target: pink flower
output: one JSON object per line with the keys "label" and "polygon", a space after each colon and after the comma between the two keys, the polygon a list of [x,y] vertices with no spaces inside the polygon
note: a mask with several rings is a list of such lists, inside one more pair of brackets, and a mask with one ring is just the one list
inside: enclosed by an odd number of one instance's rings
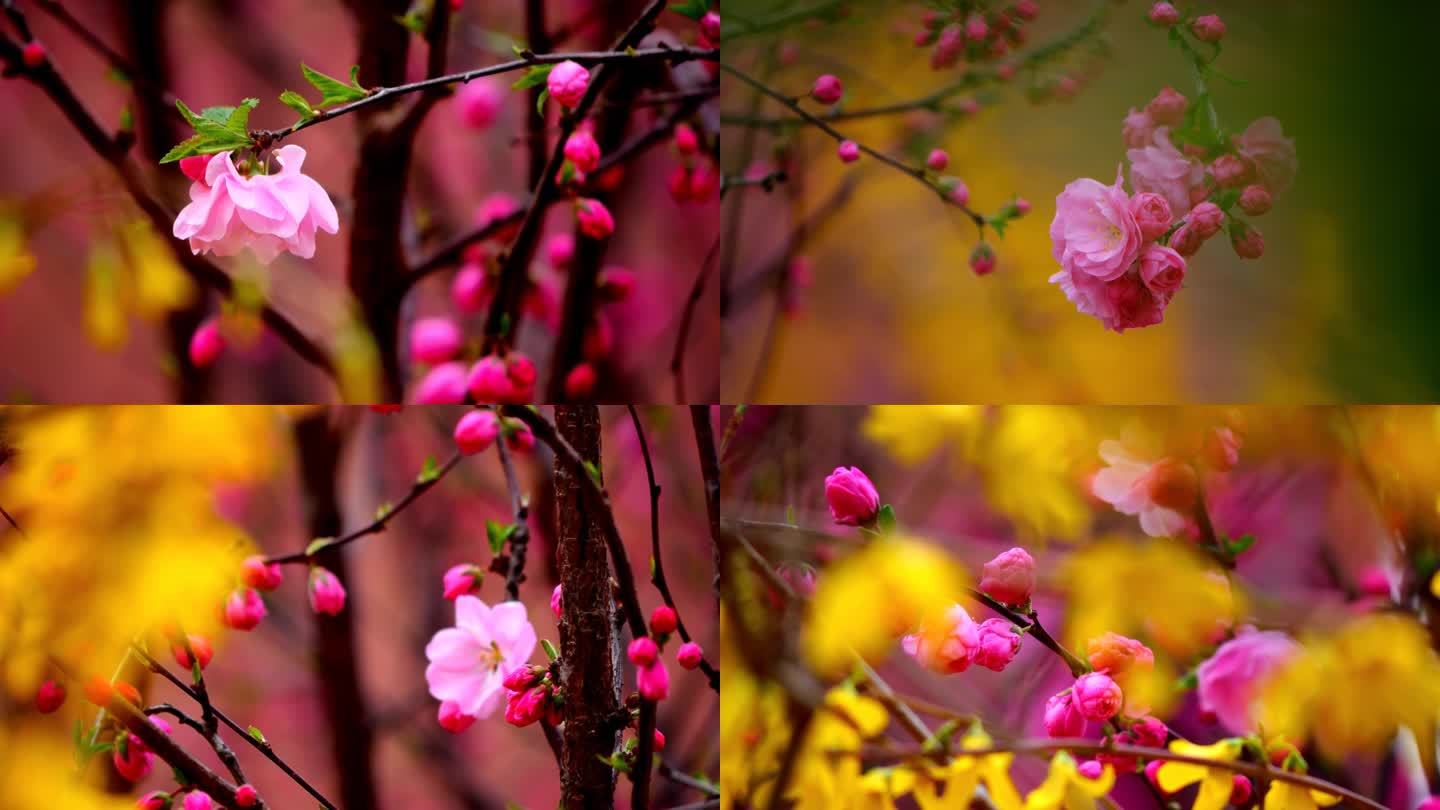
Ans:
{"label": "pink flower", "polygon": [[579,228],[584,235],[592,239],[601,240],[608,238],[613,233],[615,225],[612,215],[603,203],[598,200],[587,198],[579,198],[575,205],[575,211]]}
{"label": "pink flower", "polygon": [[861,152],[857,142],[850,140],[844,140],[837,146],[837,154],[840,160],[845,163],[852,163],[857,161],[860,157]]}
{"label": "pink flower", "polygon": [[474,596],[462,595],[456,599],[456,627],[439,630],[427,645],[426,654],[429,664],[425,673],[430,694],[438,700],[455,702],[458,712],[473,717],[485,718],[494,713],[505,699],[504,679],[515,670],[525,666],[537,643],[536,631],[527,618],[524,604],[515,601],[505,602],[492,607]]}
{"label": "pink flower", "polygon": [[1168,298],[1176,293],[1181,286],[1186,272],[1186,260],[1172,248],[1150,243],[1140,257],[1140,276],[1146,287],[1157,297],[1162,296]]}
{"label": "pink flower", "polygon": [[545,684],[521,691],[511,692],[507,698],[507,705],[504,716],[506,722],[517,727],[526,727],[538,721],[545,713],[546,702],[551,688]]}
{"label": "pink flower", "polygon": [[554,66],[547,77],[547,86],[550,96],[563,106],[569,108],[575,108],[585,96],[590,80],[590,71],[572,60],[566,60]]}
{"label": "pink flower", "polygon": [[969,263],[972,270],[977,276],[984,276],[993,272],[996,266],[996,255],[992,247],[987,242],[981,242],[975,247],[970,256]]}
{"label": "pink flower", "polygon": [[1146,461],[1132,454],[1117,440],[1104,440],[1100,446],[1100,454],[1109,466],[1097,472],[1093,479],[1092,488],[1095,495],[1111,505],[1122,514],[1139,515],[1142,529],[1149,535],[1155,537],[1175,536],[1187,526],[1188,518],[1176,509],[1161,505],[1154,500],[1155,469],[1158,464]]}
{"label": "pink flower", "polygon": [[204,368],[213,364],[220,356],[227,344],[221,331],[218,319],[214,318],[209,318],[202,323],[191,336],[188,348],[188,352],[191,363],[198,368]]}
{"label": "pink flower", "polygon": [[975,623],[963,606],[956,604],[947,610],[940,622],[922,625],[917,633],[904,636],[901,641],[902,649],[924,667],[942,674],[953,674],[965,671],[974,661],[980,642],[980,625]]}
{"label": "pink flower", "polygon": [[1211,14],[1198,17],[1191,23],[1191,29],[1197,39],[1205,42],[1212,43],[1220,41],[1226,33],[1226,28],[1224,23],[1218,15]]}
{"label": "pink flower", "polygon": [[552,612],[558,621],[563,615],[563,589],[562,585],[557,584],[553,590],[550,599],[550,605]]}
{"label": "pink flower", "polygon": [[233,256],[248,246],[262,262],[268,264],[283,250],[305,259],[314,256],[316,230],[338,233],[338,214],[324,188],[300,171],[306,154],[304,149],[291,143],[274,151],[280,172],[247,177],[239,172],[230,152],[220,153],[206,166],[204,182],[194,182],[190,189],[190,203],[178,214],[172,232],[177,239],[188,239],[193,253],[211,252],[223,256]]}
{"label": "pink flower", "polygon": [[259,798],[257,790],[251,785],[247,784],[243,784],[237,787],[236,794],[236,803],[242,807],[250,807],[256,805]]}
{"label": "pink flower", "polygon": [[1174,219],[1168,202],[1165,197],[1153,192],[1139,192],[1131,198],[1130,207],[1145,241],[1153,241],[1167,232]]}
{"label": "pink flower", "polygon": [[451,286],[451,301],[457,309],[465,313],[474,313],[480,311],[488,300],[490,292],[487,273],[480,265],[467,263],[456,273]]}
{"label": "pink flower", "polygon": [[498,354],[490,354],[477,361],[470,372],[467,386],[472,397],[477,403],[496,404],[508,402],[514,395],[513,387],[505,361]]}
{"label": "pink flower", "polygon": [[642,636],[634,639],[628,646],[627,655],[630,661],[640,667],[649,666],[657,659],[659,652],[659,647],[653,639],[647,636]]}
{"label": "pink flower", "polygon": [[462,124],[477,129],[486,129],[495,121],[508,95],[508,88],[502,81],[488,77],[481,77],[461,85],[457,91],[455,99],[457,116]]}
{"label": "pink flower", "polygon": [[460,452],[465,455],[474,455],[484,451],[493,443],[500,433],[500,422],[495,413],[486,409],[473,409],[463,415],[456,425],[453,437]]}
{"label": "pink flower", "polygon": [[637,689],[643,698],[653,701],[659,701],[664,699],[668,696],[669,686],[669,677],[663,661],[658,658],[650,664],[639,668],[637,672]]}
{"label": "pink flower", "polygon": [[124,740],[113,750],[112,759],[116,772],[130,782],[138,782],[144,779],[154,770],[155,755],[146,749],[139,737],[132,733],[126,735]]}
{"label": "pink flower", "polygon": [[1095,670],[1106,672],[1114,677],[1119,677],[1137,669],[1154,669],[1154,653],[1140,641],[1112,632],[1107,632],[1101,636],[1090,639],[1087,643],[1087,660]]}
{"label": "pink flower", "polygon": [[575,242],[572,232],[561,232],[553,235],[547,239],[545,250],[548,262],[552,268],[562,271],[568,270],[574,258],[575,250]]}
{"label": "pink flower", "polygon": [[1230,232],[1232,248],[1239,257],[1247,259],[1257,259],[1263,255],[1265,247],[1263,236],[1258,228],[1242,224],[1237,224],[1231,228]]}
{"label": "pink flower", "polygon": [[332,616],[338,615],[344,608],[347,594],[340,580],[329,570],[316,565],[311,571],[308,592],[311,607],[317,613]]}
{"label": "pink flower", "polygon": [[212,810],[215,806],[213,799],[205,792],[198,790],[193,790],[187,793],[183,803],[183,810]]}
{"label": "pink flower", "polygon": [[411,401],[418,404],[459,404],[464,402],[467,389],[468,370],[461,362],[448,362],[437,365],[429,370],[416,386]]}
{"label": "pink flower", "polygon": [[1257,631],[1249,626],[1241,628],[1236,636],[1218,647],[1214,654],[1196,668],[1197,691],[1202,711],[1213,713],[1223,726],[1234,733],[1243,734],[1254,730],[1253,704],[1267,680],[1301,651],[1300,645],[1284,633],[1276,631]]}
{"label": "pink flower", "polygon": [[44,681],[37,692],[35,702],[38,711],[44,714],[49,714],[58,710],[66,700],[66,690],[64,685],[52,679]]}
{"label": "pink flower", "polygon": [[1250,168],[1239,156],[1228,154],[1217,157],[1210,165],[1209,172],[1214,178],[1217,185],[1222,188],[1230,188],[1242,186],[1249,181]]}
{"label": "pink flower", "polygon": [[987,620],[979,625],[977,629],[978,636],[972,659],[974,664],[996,671],[1002,671],[1014,658],[1020,647],[1021,641],[1020,636],[1013,632],[1011,623],[1003,619],[996,618]]}
{"label": "pink flower", "polygon": [[1157,125],[1169,127],[1181,123],[1189,101],[1172,87],[1166,86],[1147,104],[1146,111]]}
{"label": "pink flower", "polygon": [[1203,240],[1212,237],[1221,229],[1224,219],[1224,212],[1214,203],[1206,201],[1198,204],[1190,211],[1186,220],[1193,229],[1199,239]]}
{"label": "pink flower", "polygon": [[1131,108],[1122,124],[1122,136],[1125,146],[1129,148],[1142,148],[1150,143],[1157,125],[1148,112]]}
{"label": "pink flower", "polygon": [[412,361],[431,365],[442,363],[453,358],[460,350],[462,339],[459,327],[451,319],[440,317],[421,318],[413,324],[410,334],[410,344]]}
{"label": "pink flower", "polygon": [[843,95],[843,85],[840,79],[830,74],[823,74],[816,78],[812,86],[811,97],[821,104],[832,105],[838,102]]}
{"label": "pink flower", "polygon": [[1251,216],[1257,216],[1262,215],[1270,210],[1272,203],[1272,195],[1263,185],[1253,184],[1244,188],[1238,200],[1238,204],[1243,212]]}
{"label": "pink flower", "polygon": [[1119,713],[1124,700],[1123,692],[1120,687],[1109,675],[1098,672],[1091,672],[1077,678],[1072,691],[1072,700],[1076,710],[1086,719],[1100,721],[1107,720]]}
{"label": "pink flower", "polygon": [[873,522],[880,506],[878,492],[864,472],[855,467],[837,467],[824,481],[826,499],[834,522],[841,525],[858,526]]}
{"label": "pink flower", "polygon": [[947,152],[942,149],[936,148],[929,153],[926,163],[927,167],[934,171],[942,171],[949,165],[949,157]]}
{"label": "pink flower", "polygon": [[1203,239],[1198,230],[1187,222],[1173,232],[1168,244],[1182,256],[1187,257],[1192,256],[1197,252],[1203,243]]}
{"label": "pink flower", "polygon": [[1079,712],[1074,703],[1072,690],[1067,690],[1047,698],[1043,716],[1043,724],[1049,736],[1058,738],[1069,737],[1081,737],[1085,735],[1088,724],[1087,719]]}
{"label": "pink flower", "polygon": [[484,571],[473,564],[466,563],[453,566],[446,571],[442,577],[443,593],[444,598],[453,601],[460,596],[477,592],[483,579]]}
{"label": "pink flower", "polygon": [[1177,9],[1169,2],[1156,2],[1152,6],[1148,14],[1150,21],[1158,25],[1169,27],[1179,22],[1180,15]]}
{"label": "pink flower", "polygon": [[266,608],[258,593],[249,587],[235,590],[229,595],[224,606],[223,615],[224,623],[231,628],[243,631],[253,630],[267,614]]}
{"label": "pink flower", "polygon": [[1029,603],[1036,583],[1035,560],[1025,549],[1016,547],[999,554],[984,565],[979,589],[1000,602],[1012,605],[1024,605]]}
{"label": "pink flower", "polygon": [[1068,272],[1085,274],[1105,282],[1123,274],[1137,257],[1142,243],[1141,231],[1129,207],[1129,198],[1123,189],[1119,169],[1114,186],[1107,186],[1093,179],[1084,178],[1073,181],[1057,196],[1055,217],[1050,228],[1053,256]]}
{"label": "pink flower", "polygon": [[697,668],[703,659],[703,651],[699,644],[692,642],[686,642],[679,647],[676,654],[676,659],[682,668],[689,670],[693,670]]}
{"label": "pink flower", "polygon": [[601,159],[601,148],[590,131],[582,129],[571,134],[566,141],[563,152],[566,158],[581,172],[587,173],[595,170]]}
{"label": "pink flower", "polygon": [[136,807],[140,810],[164,810],[171,807],[171,795],[165,792],[156,790],[143,795],[137,800]]}
{"label": "pink flower", "polygon": [[567,373],[564,385],[566,398],[570,400],[581,400],[589,397],[593,390],[597,380],[597,375],[593,365],[583,362],[574,367]]}
{"label": "pink flower", "polygon": [[264,556],[254,554],[243,561],[241,567],[241,577],[247,586],[265,591],[272,591],[279,587],[283,580],[283,567],[277,563],[266,564]]}
{"label": "pink flower", "polygon": [[651,632],[660,635],[675,632],[678,627],[678,616],[675,610],[667,605],[659,605],[653,610],[649,619],[649,625]]}
{"label": "pink flower", "polygon": [[507,417],[502,424],[502,436],[507,445],[512,451],[523,454],[534,448],[535,438],[529,426],[517,419]]}
{"label": "pink flower", "polygon": [[1189,211],[1191,205],[1190,190],[1203,182],[1204,168],[1199,161],[1188,157],[1175,148],[1170,141],[1168,128],[1160,127],[1155,131],[1149,144],[1138,148],[1128,149],[1126,155],[1131,164],[1130,181],[1137,192],[1155,192],[1165,197],[1173,215],[1180,216]]}
{"label": "pink flower", "polygon": [[1293,139],[1284,137],[1280,123],[1275,117],[1262,117],[1252,122],[1243,133],[1232,139],[1240,155],[1254,166],[1259,182],[1277,196],[1283,194],[1292,184],[1298,167],[1298,163]]}

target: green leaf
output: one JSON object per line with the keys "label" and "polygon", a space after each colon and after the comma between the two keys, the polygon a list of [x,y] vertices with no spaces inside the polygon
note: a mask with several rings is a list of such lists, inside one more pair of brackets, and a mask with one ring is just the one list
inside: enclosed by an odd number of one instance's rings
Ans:
{"label": "green leaf", "polygon": [[328,537],[324,538],[318,538],[311,541],[306,547],[305,552],[305,556],[313,556],[321,551],[334,542],[334,538]]}
{"label": "green leaf", "polygon": [[284,104],[297,112],[301,117],[304,120],[314,117],[317,113],[310,103],[305,97],[294,91],[290,90],[286,90],[280,95],[279,100]]}
{"label": "green leaf", "polygon": [[541,644],[544,651],[550,661],[556,661],[559,657],[558,652],[552,643],[547,639],[541,639]]}
{"label": "green leaf", "polygon": [[897,521],[895,513],[893,509],[889,504],[885,504],[880,509],[876,517],[877,530],[884,535],[893,532],[896,526]]}
{"label": "green leaf", "polygon": [[1227,550],[1232,556],[1237,555],[1249,549],[1255,543],[1257,538],[1252,534],[1247,534],[1238,538],[1227,541]]}
{"label": "green leaf", "polygon": [[501,524],[493,520],[486,520],[487,539],[493,554],[498,555],[502,553],[505,545],[518,529],[516,524]]}
{"label": "green leaf", "polygon": [[264,735],[258,727],[251,724],[248,728],[248,733],[253,739],[262,744],[269,744]]}
{"label": "green leaf", "polygon": [[527,89],[542,85],[546,82],[553,66],[548,65],[538,65],[530,67],[525,74],[512,85],[512,89]]}
{"label": "green leaf", "polygon": [[537,97],[536,104],[536,110],[537,114],[543,117],[545,105],[549,97],[549,92],[547,88],[541,92]]}
{"label": "green leaf", "polygon": [[359,66],[352,66],[348,84],[336,78],[314,70],[302,63],[302,71],[305,77],[322,95],[322,99],[318,107],[323,108],[329,106],[347,103],[368,96],[368,91],[357,83]]}
{"label": "green leaf", "polygon": [[202,670],[198,659],[198,655],[192,655],[191,676],[192,674],[192,684],[199,684],[202,680]]}
{"label": "green leaf", "polygon": [[440,475],[440,468],[434,456],[427,456],[422,466],[422,470],[417,477],[417,482],[422,484],[431,482],[437,480]]}
{"label": "green leaf", "polygon": [[710,8],[707,0],[684,0],[684,2],[670,5],[669,10],[698,22]]}
{"label": "green leaf", "polygon": [[602,484],[601,472],[598,466],[593,462],[586,460],[584,463],[585,470],[592,480],[598,485]]}
{"label": "green leaf", "polygon": [[171,163],[184,158],[202,154],[200,150],[206,140],[201,135],[195,135],[175,146],[160,159],[159,164]]}
{"label": "green leaf", "polygon": [[411,9],[404,15],[394,16],[395,21],[410,32],[420,36],[424,36],[428,21],[424,15],[415,9]]}
{"label": "green leaf", "polygon": [[596,755],[599,760],[618,772],[627,773],[631,773],[631,767],[629,762],[625,760],[621,754],[617,753],[607,757]]}

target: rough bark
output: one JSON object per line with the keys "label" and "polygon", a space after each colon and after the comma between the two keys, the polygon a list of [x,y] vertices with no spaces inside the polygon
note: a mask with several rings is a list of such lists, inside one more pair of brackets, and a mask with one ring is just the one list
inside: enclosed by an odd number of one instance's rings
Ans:
{"label": "rough bark", "polygon": [[[563,591],[563,613],[560,627],[561,655],[564,662],[564,740],[561,759],[562,806],[569,810],[612,807],[616,772],[599,759],[613,754],[626,718],[621,705],[622,672],[609,558],[601,531],[594,521],[574,472],[557,459],[554,468],[558,531],[557,559]],[[600,418],[594,405],[556,406],[557,431],[588,461],[600,465]]]}

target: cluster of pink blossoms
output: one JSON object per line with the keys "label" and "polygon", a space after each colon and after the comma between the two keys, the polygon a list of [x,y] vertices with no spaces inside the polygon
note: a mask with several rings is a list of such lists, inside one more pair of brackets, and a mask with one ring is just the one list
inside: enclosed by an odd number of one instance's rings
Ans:
{"label": "cluster of pink blossoms", "polygon": [[932,47],[930,63],[932,68],[937,70],[952,67],[961,61],[980,62],[998,59],[1027,42],[1027,25],[1038,16],[1040,6],[1033,0],[1020,0],[1002,8],[964,10],[927,10],[921,18],[921,30],[913,40],[917,47]]}
{"label": "cluster of pink blossoms", "polygon": [[[241,585],[231,592],[219,609],[221,622],[230,628],[246,632],[254,630],[269,613],[260,593],[276,590],[284,580],[282,566],[257,555],[248,558],[242,562],[240,574]],[[311,565],[306,593],[312,610],[319,614],[334,616],[343,611],[347,598],[346,589],[335,574],[322,566]],[[197,648],[196,653],[203,665],[208,659],[208,654]],[[178,661],[181,653],[176,652]]]}
{"label": "cluster of pink blossoms", "polygon": [[[1141,110],[1130,109],[1122,128],[1134,196],[1124,190],[1122,168],[1111,186],[1087,177],[1073,181],[1057,196],[1055,217],[1050,228],[1053,256],[1062,269],[1050,277],[1081,313],[1091,315],[1115,332],[1158,324],[1187,275],[1187,261],[1205,241],[1226,229],[1236,255],[1253,260],[1264,253],[1263,236],[1246,218],[1264,214],[1293,181],[1298,166],[1293,141],[1285,137],[1277,120],[1266,116],[1251,123],[1242,133],[1228,138],[1181,94],[1167,86]],[[1190,21],[1191,35],[1201,42],[1215,42],[1224,34],[1224,23],[1212,14]],[[1151,17],[1164,26],[1180,24],[1179,16],[1153,12]]]}
{"label": "cluster of pink blossoms", "polygon": [[[1195,537],[1198,531],[1194,517],[1200,494],[1200,473],[1196,465],[1173,456],[1146,457],[1120,441],[1107,439],[1100,444],[1099,453],[1107,466],[1097,471],[1091,480],[1091,492],[1123,514],[1139,516],[1141,529],[1151,537]],[[1217,473],[1228,472],[1238,461],[1242,439],[1232,427],[1220,425],[1207,433],[1197,459],[1205,469]]]}
{"label": "cluster of pink blossoms", "polygon": [[231,152],[182,159],[180,168],[192,181],[189,204],[178,214],[172,231],[176,238],[189,240],[192,252],[232,256],[249,247],[261,262],[269,263],[286,250],[302,258],[314,257],[316,230],[338,233],[338,214],[326,191],[314,180],[300,172],[306,155],[304,148],[286,144],[273,152],[281,170],[273,175],[266,172],[261,161],[243,160],[238,168]]}

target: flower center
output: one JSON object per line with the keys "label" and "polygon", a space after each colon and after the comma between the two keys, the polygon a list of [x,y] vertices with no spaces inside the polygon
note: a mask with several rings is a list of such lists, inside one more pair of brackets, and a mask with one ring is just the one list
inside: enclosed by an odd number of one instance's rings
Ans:
{"label": "flower center", "polygon": [[492,672],[498,669],[503,660],[503,655],[497,643],[492,641],[489,647],[480,651],[479,656],[479,660],[481,667]]}

